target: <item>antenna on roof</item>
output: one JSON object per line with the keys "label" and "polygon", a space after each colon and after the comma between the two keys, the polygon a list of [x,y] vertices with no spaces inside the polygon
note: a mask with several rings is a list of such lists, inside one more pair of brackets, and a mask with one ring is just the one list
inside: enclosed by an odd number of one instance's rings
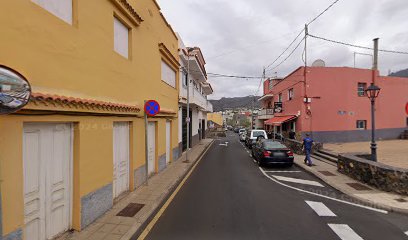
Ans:
{"label": "antenna on roof", "polygon": [[312,67],[324,67],[326,66],[325,62],[321,59],[319,59],[315,60],[312,64]]}

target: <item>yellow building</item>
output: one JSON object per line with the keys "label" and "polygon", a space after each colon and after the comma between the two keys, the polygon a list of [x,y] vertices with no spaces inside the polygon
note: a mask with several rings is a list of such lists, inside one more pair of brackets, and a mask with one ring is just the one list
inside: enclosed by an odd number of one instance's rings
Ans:
{"label": "yellow building", "polygon": [[[0,179],[1,186],[0,209],[0,235],[5,239],[48,239],[70,229],[81,230],[111,208],[116,199],[139,186],[145,181],[146,176],[160,172],[168,163],[179,158],[178,141],[178,85],[179,74],[178,39],[160,12],[158,4],[153,0],[138,1],[134,0],[3,0],[0,6],[0,27],[2,31],[0,49],[0,76],[22,77],[30,82],[33,92],[30,103],[17,113],[0,117]],[[148,119],[148,168],[145,159],[145,128],[143,114],[144,100],[155,99],[162,105],[159,115]]]}
{"label": "yellow building", "polygon": [[207,120],[210,121],[211,121],[219,125],[219,126],[223,126],[223,118],[222,113],[208,113],[207,116]]}

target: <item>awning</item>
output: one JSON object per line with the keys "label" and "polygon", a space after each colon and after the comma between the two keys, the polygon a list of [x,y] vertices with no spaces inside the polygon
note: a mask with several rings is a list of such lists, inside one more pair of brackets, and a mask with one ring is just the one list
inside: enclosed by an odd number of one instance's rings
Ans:
{"label": "awning", "polygon": [[257,100],[260,101],[261,101],[266,99],[274,97],[273,96],[273,94],[266,94],[264,95]]}
{"label": "awning", "polygon": [[298,117],[294,115],[291,115],[287,116],[276,116],[264,122],[265,125],[272,125],[277,126],[282,125],[282,123],[288,122],[297,118]]}

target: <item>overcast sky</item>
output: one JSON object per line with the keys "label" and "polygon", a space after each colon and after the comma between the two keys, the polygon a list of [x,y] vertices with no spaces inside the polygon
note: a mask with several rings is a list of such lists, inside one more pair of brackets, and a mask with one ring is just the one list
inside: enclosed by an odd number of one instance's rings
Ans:
{"label": "overcast sky", "polygon": [[[289,44],[301,30],[306,22],[310,21],[335,0],[182,0],[158,0],[165,16],[176,32],[180,34],[186,46],[197,46],[201,48],[207,63],[206,68],[208,73],[216,73],[245,76],[261,76],[263,67],[269,65]],[[380,49],[408,51],[408,0],[341,0],[317,20],[309,26],[309,32],[315,35],[363,46],[372,47],[372,38],[380,37]],[[353,52],[372,53],[371,51],[353,48],[326,42],[308,37],[308,62],[312,62],[317,59],[322,59],[326,62],[326,66],[353,66]],[[262,93],[262,89],[257,93],[259,79],[208,78],[214,89],[214,94],[209,98],[214,99],[225,97],[245,96]],[[382,75],[386,75],[390,71],[397,71],[408,67],[408,55],[380,53],[379,58],[379,67]],[[274,70],[268,72],[266,76],[274,76],[276,71],[279,77],[283,77],[303,64],[302,59],[303,43],[286,62]],[[372,63],[371,56],[356,55],[356,66],[362,68],[370,68]],[[283,56],[282,60],[288,55],[291,49]],[[272,67],[282,61],[278,60]]]}

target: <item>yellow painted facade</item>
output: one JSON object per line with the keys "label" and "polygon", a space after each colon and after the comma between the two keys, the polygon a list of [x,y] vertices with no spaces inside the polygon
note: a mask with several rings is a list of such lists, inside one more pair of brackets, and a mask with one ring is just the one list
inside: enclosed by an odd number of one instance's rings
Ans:
{"label": "yellow painted facade", "polygon": [[[2,236],[24,228],[23,163],[23,124],[30,122],[72,122],[74,127],[73,162],[73,191],[72,227],[77,230],[81,230],[81,199],[88,194],[112,182],[113,174],[113,122],[118,121],[130,122],[130,169],[129,178],[130,190],[135,189],[134,170],[145,166],[145,131],[143,115],[143,100],[148,99],[156,99],[164,111],[148,121],[156,121],[156,173],[158,169],[158,157],[166,153],[165,125],[167,120],[171,121],[171,150],[178,147],[178,126],[177,122],[178,102],[178,81],[175,89],[161,80],[161,60],[167,62],[177,73],[176,82],[178,78],[178,40],[173,31],[162,16],[155,0],[127,0],[143,21],[137,22],[132,14],[116,0],[73,0],[73,25],[68,24],[41,7],[29,0],[3,0],[0,9],[0,24],[2,38],[0,46],[0,65],[8,67],[23,75],[30,83],[34,92],[38,93],[99,101],[138,107],[141,111],[110,110],[104,107],[92,108],[83,104],[70,105],[63,102],[30,103],[19,113],[0,117],[0,164]],[[114,51],[114,38],[113,25],[114,17],[119,18],[129,29],[129,60]]]}
{"label": "yellow painted facade", "polygon": [[221,113],[207,113],[207,119],[208,121],[212,121],[217,124],[221,126],[223,125],[223,118]]}

